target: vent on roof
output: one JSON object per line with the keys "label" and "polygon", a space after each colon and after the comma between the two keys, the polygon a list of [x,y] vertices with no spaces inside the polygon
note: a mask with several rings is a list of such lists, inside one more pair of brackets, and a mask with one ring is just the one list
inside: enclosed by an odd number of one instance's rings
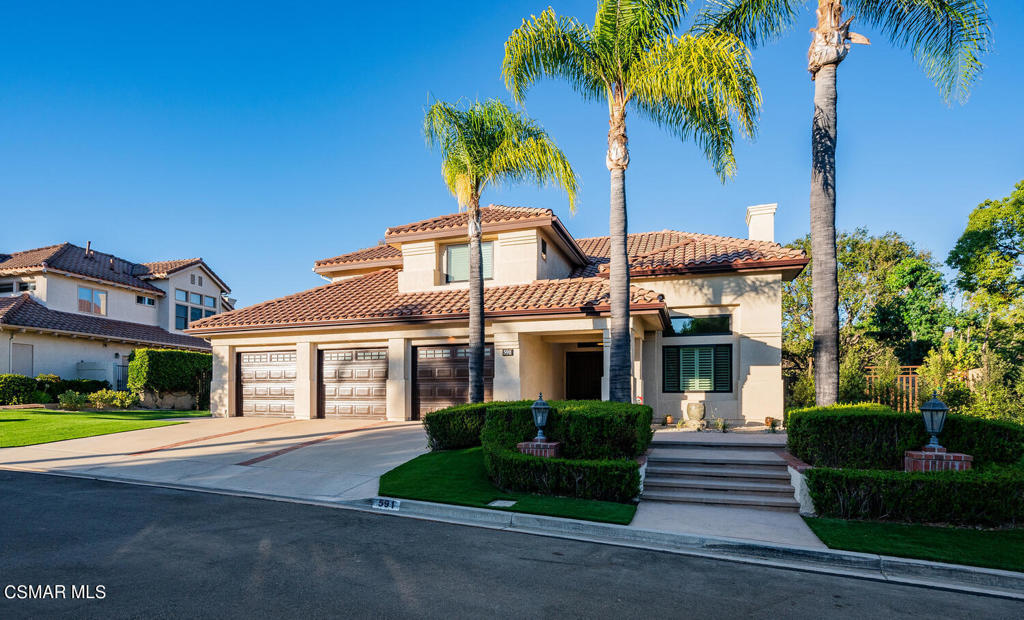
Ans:
{"label": "vent on roof", "polygon": [[88,241],[85,249],[85,258],[92,258],[91,241],[92,240]]}

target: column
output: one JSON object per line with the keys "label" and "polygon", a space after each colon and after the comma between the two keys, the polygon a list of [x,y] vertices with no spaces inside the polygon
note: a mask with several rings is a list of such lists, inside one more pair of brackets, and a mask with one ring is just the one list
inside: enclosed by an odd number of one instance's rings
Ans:
{"label": "column", "polygon": [[610,348],[611,330],[606,328],[602,331],[603,347],[603,373],[601,383],[601,399],[607,401],[610,397],[610,387],[609,383],[610,371]]}
{"label": "column", "polygon": [[296,419],[313,419],[317,417],[319,404],[318,399],[319,390],[317,385],[318,377],[317,367],[318,359],[317,348],[313,343],[301,342],[296,344],[296,362],[297,366],[295,386],[295,395],[294,402]]}
{"label": "column", "polygon": [[386,383],[386,397],[387,417],[388,421],[402,421],[411,419],[412,413],[412,392],[414,386],[411,380],[412,350],[408,340],[401,338],[390,338],[388,342],[388,377]]}
{"label": "column", "polygon": [[237,415],[236,372],[236,355],[233,347],[225,345],[213,345],[212,350],[212,370],[210,404],[211,413],[212,417],[229,417]]}

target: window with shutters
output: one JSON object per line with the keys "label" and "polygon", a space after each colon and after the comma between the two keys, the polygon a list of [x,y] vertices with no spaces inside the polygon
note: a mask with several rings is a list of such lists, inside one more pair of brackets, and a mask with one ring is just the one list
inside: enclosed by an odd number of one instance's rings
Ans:
{"label": "window with shutters", "polygon": [[[445,265],[446,282],[464,282],[469,280],[469,244],[463,244],[446,246]],[[483,279],[493,279],[493,242],[483,242],[481,246]]]}
{"label": "window with shutters", "polygon": [[663,392],[732,392],[732,344],[721,344],[719,345],[672,346],[663,346]]}

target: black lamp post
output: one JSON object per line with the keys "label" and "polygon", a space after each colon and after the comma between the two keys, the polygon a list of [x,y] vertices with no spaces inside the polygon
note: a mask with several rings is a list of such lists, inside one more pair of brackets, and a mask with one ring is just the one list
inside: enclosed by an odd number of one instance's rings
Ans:
{"label": "black lamp post", "polygon": [[926,447],[931,448],[941,448],[936,437],[943,429],[948,412],[948,406],[937,398],[937,392],[933,392],[933,397],[923,404],[920,409],[924,419],[926,430],[931,436],[930,440]]}
{"label": "black lamp post", "polygon": [[546,426],[550,407],[547,402],[543,400],[542,392],[540,393],[538,400],[534,402],[531,408],[534,423],[538,430],[538,434],[534,441],[541,442],[547,441],[543,429]]}

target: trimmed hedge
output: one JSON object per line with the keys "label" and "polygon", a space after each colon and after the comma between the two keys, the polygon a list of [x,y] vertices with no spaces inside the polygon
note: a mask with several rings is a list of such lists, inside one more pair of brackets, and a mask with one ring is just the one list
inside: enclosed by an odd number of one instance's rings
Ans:
{"label": "trimmed hedge", "polygon": [[17,374],[2,374],[0,377],[0,405],[22,404],[30,401],[33,393],[36,389],[36,381],[32,378]]}
{"label": "trimmed hedge", "polygon": [[428,413],[423,419],[423,423],[428,439],[428,447],[432,450],[447,450],[480,446],[480,435],[483,430],[487,409],[492,403],[472,403],[454,406]]}
{"label": "trimmed hedge", "polygon": [[560,441],[564,458],[542,458],[519,453],[515,444],[531,439],[536,433],[529,401],[513,403],[491,403],[487,410],[484,427],[480,437],[488,476],[498,487],[512,490],[627,503],[639,495],[639,465],[634,459],[646,450],[652,436],[650,427],[652,412],[649,406],[585,401],[569,402],[553,402],[546,434],[552,441]]}
{"label": "trimmed hedge", "polygon": [[[902,469],[904,452],[926,445],[928,438],[921,415],[917,413],[899,413],[878,405],[841,405],[833,407],[812,408],[788,412],[788,451],[798,458],[817,467],[836,467],[860,469]],[[1024,457],[1024,427],[1007,422],[960,415],[949,415],[939,441],[952,452],[961,452],[973,455],[975,467],[998,463],[1016,463]]]}
{"label": "trimmed hedge", "polygon": [[969,525],[992,525],[1015,524],[1024,519],[1024,468],[996,466],[985,471],[912,473],[895,471],[812,468],[806,472],[809,490],[816,510],[822,516],[849,519],[861,519]]}
{"label": "trimmed hedge", "polygon": [[195,395],[200,392],[198,383],[204,374],[212,371],[212,354],[205,353],[160,349],[137,349],[129,364],[128,375],[128,390],[139,394],[147,389],[157,393],[170,392],[187,392]]}
{"label": "trimmed hedge", "polygon": [[35,378],[36,390],[46,393],[50,398],[51,402],[56,402],[58,396],[68,391],[72,391],[84,394],[90,394],[95,392],[112,388],[111,384],[105,380],[79,379],[62,379],[56,374],[40,374]]}

